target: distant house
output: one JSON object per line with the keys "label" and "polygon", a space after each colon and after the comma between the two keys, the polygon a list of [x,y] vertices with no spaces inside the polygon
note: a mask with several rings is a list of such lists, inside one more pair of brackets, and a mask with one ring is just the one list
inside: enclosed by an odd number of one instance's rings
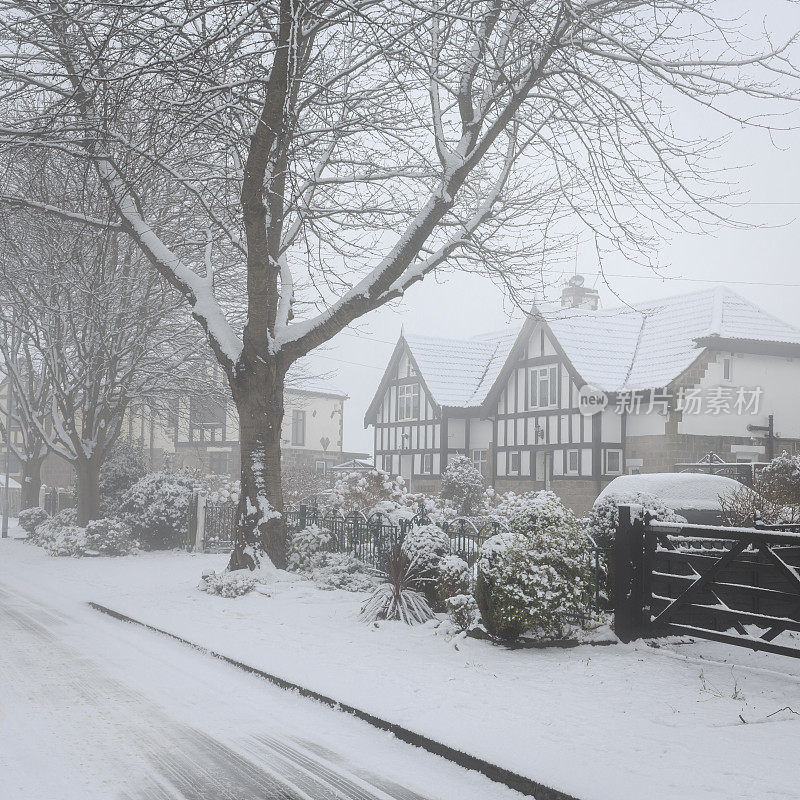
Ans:
{"label": "distant house", "polygon": [[[238,419],[235,408],[222,382],[219,372],[212,369],[206,393],[178,398],[172,402],[168,411],[152,412],[146,404],[133,403],[126,414],[121,437],[142,443],[146,460],[152,470],[194,467],[208,473],[228,475],[238,480],[240,468]],[[285,412],[282,430],[282,462],[287,467],[299,466],[324,474],[332,467],[347,461],[366,457],[365,453],[344,451],[342,446],[344,406],[347,396],[344,392],[316,381],[294,379],[286,389],[284,397]],[[65,459],[50,453],[42,464],[42,481],[49,487],[69,488],[75,482],[72,467]],[[7,380],[0,381],[0,413],[5,413]],[[20,464],[12,454],[10,474],[12,478],[21,479]],[[18,425],[11,426],[15,444],[20,444],[23,436]],[[5,445],[0,436],[0,468],[5,457]]]}
{"label": "distant house", "polygon": [[[520,327],[511,332],[456,339],[401,335],[364,420],[373,427],[376,465],[406,478],[415,490],[435,489],[450,456],[465,452],[497,490],[553,489],[574,509],[583,512],[612,477],[628,472],[672,471],[679,462],[696,462],[711,450],[731,461],[764,459],[770,451],[796,451],[800,442],[800,330],[780,321],[727,288],[705,290],[628,307],[598,309],[598,295],[576,276],[563,291],[561,305],[536,305]],[[776,435],[766,442],[763,431],[751,431],[748,425],[766,429],[771,415]]]}

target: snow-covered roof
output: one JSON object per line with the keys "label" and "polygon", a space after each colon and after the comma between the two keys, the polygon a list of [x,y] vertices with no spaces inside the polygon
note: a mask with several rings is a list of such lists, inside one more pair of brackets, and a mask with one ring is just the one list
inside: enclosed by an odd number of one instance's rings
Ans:
{"label": "snow-covered roof", "polygon": [[435,402],[442,406],[464,408],[481,406],[497,382],[521,333],[527,335],[537,321],[543,320],[581,378],[588,383],[606,392],[666,387],[689,367],[713,338],[800,345],[800,330],[770,315],[725,286],[615,308],[594,310],[547,304],[537,304],[521,327],[465,339],[404,335],[401,340],[406,343]]}
{"label": "snow-covered roof", "polygon": [[644,493],[657,497],[674,510],[719,510],[720,506],[719,498],[742,489],[742,484],[727,476],[695,473],[652,473],[648,474],[618,476],[605,487],[596,500],[595,505],[608,496],[623,500],[630,498],[637,493]]}
{"label": "snow-covered roof", "polygon": [[638,304],[634,308],[624,307],[592,311],[587,309],[540,306],[539,311],[578,372],[585,381],[605,391],[652,388],[666,386],[692,364],[702,350],[701,340],[709,338],[800,344],[800,330],[768,314],[751,302],[724,286]]}
{"label": "snow-covered roof", "polygon": [[434,399],[440,406],[463,407],[472,407],[480,405],[499,374],[518,335],[518,329],[508,332],[489,334],[470,339],[451,339],[434,337],[405,335],[404,338],[427,386]]}

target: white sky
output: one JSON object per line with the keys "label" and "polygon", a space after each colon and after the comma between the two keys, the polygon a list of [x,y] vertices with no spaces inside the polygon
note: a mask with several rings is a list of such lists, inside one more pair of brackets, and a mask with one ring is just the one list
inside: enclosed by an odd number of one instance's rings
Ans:
{"label": "white sky", "polygon": [[[742,206],[735,212],[740,220],[755,227],[743,230],[725,226],[708,235],[681,234],[663,243],[658,256],[668,280],[663,280],[644,268],[621,259],[605,263],[611,289],[595,278],[599,264],[587,238],[577,249],[577,270],[587,277],[587,285],[598,287],[604,308],[620,304],[614,293],[629,303],[697,290],[723,283],[779,317],[800,328],[800,190],[800,130],[775,133],[735,127],[690,109],[674,115],[675,126],[730,133],[730,138],[719,149],[714,167],[739,168],[731,176],[734,189],[742,193]],[[402,326],[412,333],[465,338],[520,322],[521,313],[513,309],[489,280],[473,275],[453,273],[430,277],[410,290],[403,301],[369,315],[338,336],[325,351],[314,355],[314,369],[331,372],[329,382],[351,395],[345,404],[344,449],[372,452],[372,431],[363,429],[363,416],[381,378]],[[787,11],[784,4],[778,4],[787,17],[779,20],[784,33],[800,28],[798,13]],[[552,288],[544,299],[558,299],[561,286]],[[565,265],[563,282],[571,275],[575,264]],[[733,0],[731,10],[741,3]]]}

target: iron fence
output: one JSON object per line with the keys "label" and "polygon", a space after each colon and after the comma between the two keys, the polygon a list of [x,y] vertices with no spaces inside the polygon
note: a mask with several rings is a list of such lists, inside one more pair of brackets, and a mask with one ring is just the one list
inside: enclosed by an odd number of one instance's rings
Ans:
{"label": "iron fence", "polygon": [[[329,552],[346,553],[375,568],[380,568],[382,560],[395,544],[401,544],[408,531],[414,526],[433,522],[422,508],[411,518],[398,520],[396,525],[385,513],[376,512],[368,517],[361,512],[353,512],[346,515],[334,512],[325,513],[315,506],[301,505],[284,509],[284,516],[289,530],[301,530],[314,523],[331,533],[331,539],[327,546]],[[450,539],[450,552],[463,558],[471,568],[475,565],[483,545],[490,537],[509,530],[502,521],[492,518],[476,518],[460,517],[437,524]],[[232,551],[236,517],[236,504],[205,502],[202,513],[204,522],[203,547],[204,552],[225,553]],[[606,591],[610,568],[611,548],[599,547],[590,536],[587,556],[595,580],[589,604],[597,612],[610,604]],[[197,528],[197,498],[190,507],[189,529],[187,546],[194,547]]]}

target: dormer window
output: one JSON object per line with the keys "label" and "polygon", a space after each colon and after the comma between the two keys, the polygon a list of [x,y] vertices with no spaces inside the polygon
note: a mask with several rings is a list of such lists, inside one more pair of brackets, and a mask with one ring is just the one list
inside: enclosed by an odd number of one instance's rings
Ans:
{"label": "dormer window", "polygon": [[420,406],[420,389],[419,384],[405,384],[398,387],[398,393],[397,416],[398,421],[415,420],[419,418]]}

